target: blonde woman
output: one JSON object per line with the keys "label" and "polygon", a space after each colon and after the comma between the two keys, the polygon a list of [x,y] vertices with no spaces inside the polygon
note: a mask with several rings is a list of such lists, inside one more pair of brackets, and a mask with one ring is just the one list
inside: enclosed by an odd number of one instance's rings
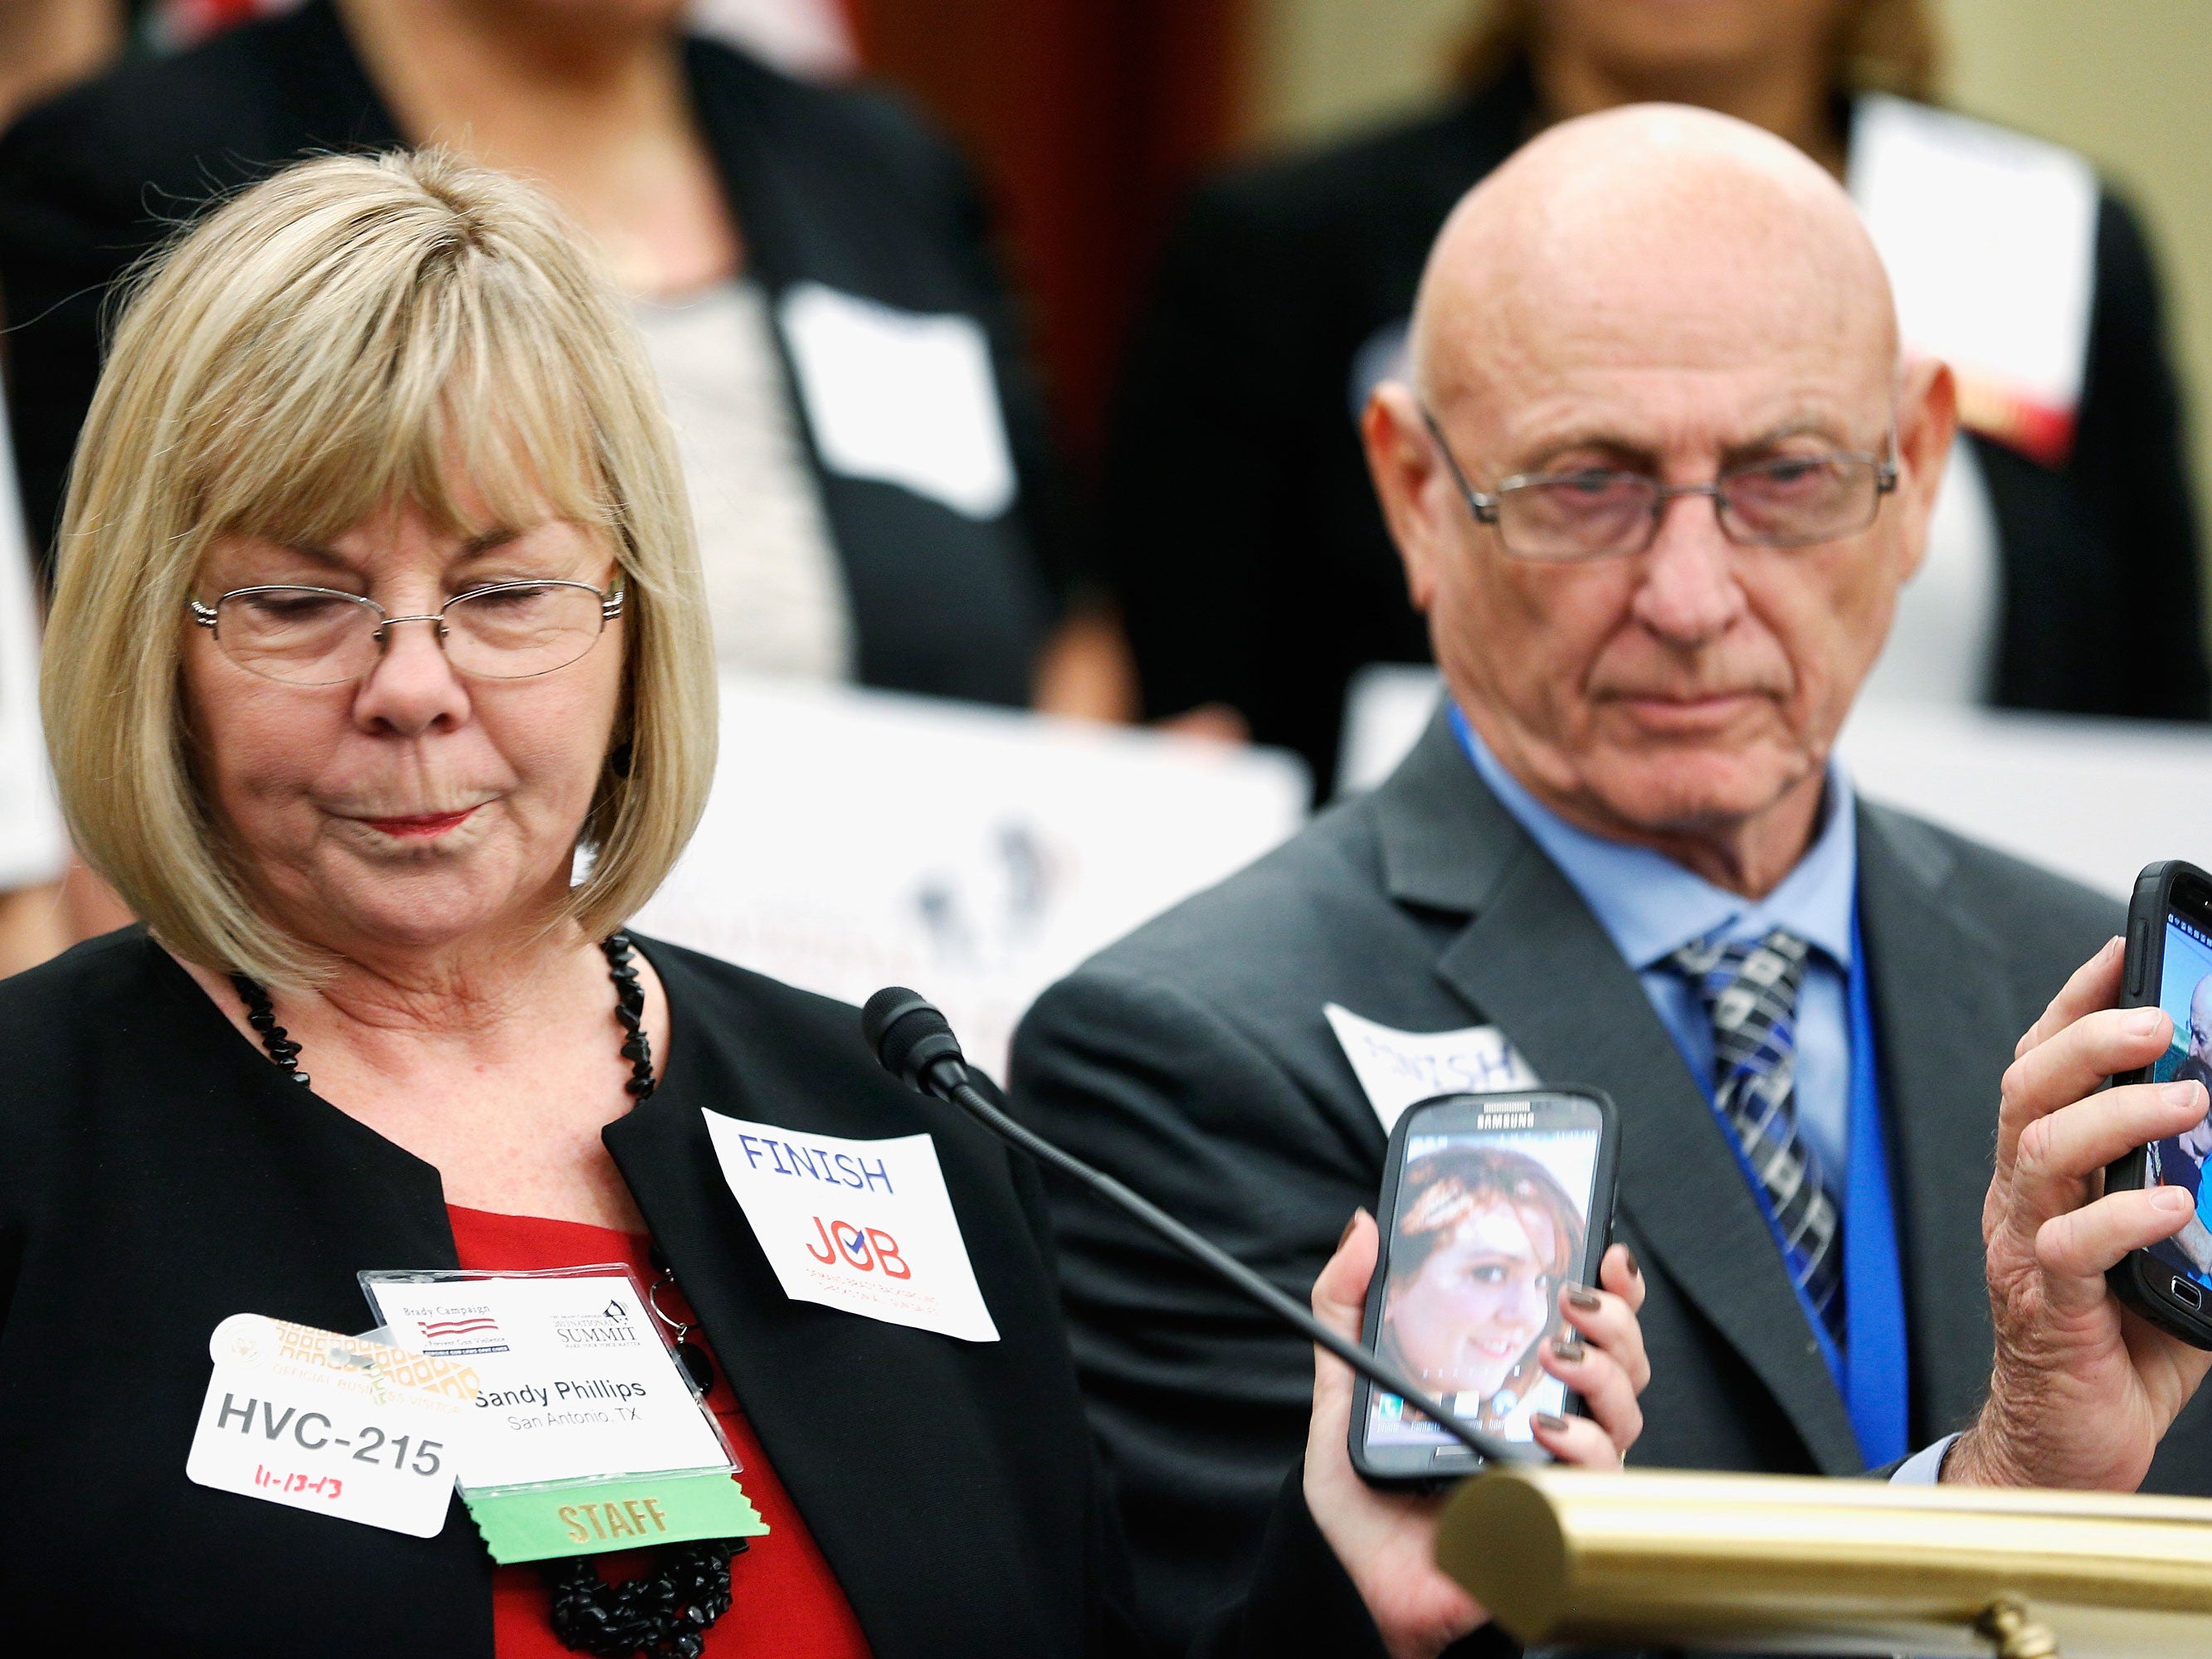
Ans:
{"label": "blonde woman", "polygon": [[[952,1113],[893,1084],[866,1054],[854,1010],[620,930],[678,854],[701,810],[714,746],[711,653],[681,487],[647,368],[618,306],[542,200],[501,176],[433,156],[307,162],[218,209],[143,281],[120,325],[73,477],[44,693],[63,800],[79,846],[145,921],[0,986],[0,1491],[37,1522],[0,1554],[0,1650],[58,1633],[73,1650],[120,1653],[544,1655],[1049,1656],[1128,1650],[1111,1586],[1122,1573],[1042,1247],[1036,1178]],[[458,1508],[428,1541],[205,1487],[185,1478],[218,1322],[249,1312],[343,1333],[373,1323],[355,1277],[364,1269],[543,1270],[628,1262],[694,1346],[767,1532],[742,1553],[697,1542],[616,1563],[498,1569]],[[997,1340],[969,1341],[787,1297],[717,1166],[703,1108],[801,1135],[928,1138]],[[1288,1488],[1263,1595],[1215,1634],[1216,1652],[1270,1650],[1286,1630],[1346,1653],[1433,1651],[1481,1616],[1427,1561],[1428,1510],[1359,1486],[1344,1459],[1346,1387],[1328,1373],[1305,1480]],[[1375,1243],[1369,1225],[1330,1264],[1317,1303],[1353,1329]],[[1632,1367],[1641,1352],[1630,1310],[1615,1305],[1596,1340]]]}

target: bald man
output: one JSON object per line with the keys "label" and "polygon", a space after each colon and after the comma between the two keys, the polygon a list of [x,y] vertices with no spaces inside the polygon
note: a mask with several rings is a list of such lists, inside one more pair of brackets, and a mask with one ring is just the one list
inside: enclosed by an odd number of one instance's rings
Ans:
{"label": "bald man", "polygon": [[[1386,784],[1328,813],[1279,851],[1106,951],[1039,1000],[1018,1036],[1011,1082],[1028,1119],[1297,1292],[1312,1281],[1355,1209],[1376,1203],[1389,1121],[1421,1092],[1540,1079],[1601,1087],[1621,1109],[1618,1236],[1644,1263],[1651,1376],[1638,1465],[1852,1474],[1916,1455],[1905,1476],[2132,1485],[2203,1368],[2161,1347],[2146,1382],[2103,1291],[2103,1261],[2182,1224],[2148,1199],[2119,1194],[2036,1255],[2041,1224],[2088,1202],[2095,1159],[2194,1120],[2157,1098],[2088,1103],[2089,1072],[2151,1038],[2116,1026],[2115,903],[1856,794],[1831,748],[1917,562],[1954,419],[1948,371],[1901,361],[1882,266],[1834,180],[1783,142],[1716,114],[1647,106],[1556,126],[1464,198],[1431,254],[1413,322],[1413,383],[1378,387],[1363,422],[1370,467],[1449,694],[1419,745]],[[1116,1456],[1146,1601],[1163,1634],[1180,1637],[1251,1558],[1270,1495],[1297,1457],[1313,1370],[1306,1347],[1083,1193],[1054,1195],[1066,1306],[1097,1425]],[[2017,1373],[2051,1306],[2078,1313],[2068,1358],[2118,1439],[2078,1444],[2029,1411],[2071,1395]],[[2154,1482],[2212,1492],[2200,1434],[2172,1437]],[[1942,1456],[1990,1389],[1995,1296],[2002,1413]],[[1984,1200],[2001,1243],[1984,1276]]]}

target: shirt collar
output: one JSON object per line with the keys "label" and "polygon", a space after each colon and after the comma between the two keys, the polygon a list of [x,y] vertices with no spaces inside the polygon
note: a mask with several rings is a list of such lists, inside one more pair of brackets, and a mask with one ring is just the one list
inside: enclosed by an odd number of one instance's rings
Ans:
{"label": "shirt collar", "polygon": [[1496,759],[1455,705],[1449,715],[1464,750],[1486,784],[1580,893],[1626,961],[1639,971],[1659,964],[1681,946],[1721,934],[1731,939],[1753,939],[1778,926],[1804,939],[1846,974],[1851,968],[1852,914],[1856,880],[1856,817],[1852,787],[1841,764],[1832,759],[1827,770],[1823,824],[1813,845],[1774,890],[1759,902],[1718,888],[1653,849],[1607,841],[1567,823],[1540,801]]}

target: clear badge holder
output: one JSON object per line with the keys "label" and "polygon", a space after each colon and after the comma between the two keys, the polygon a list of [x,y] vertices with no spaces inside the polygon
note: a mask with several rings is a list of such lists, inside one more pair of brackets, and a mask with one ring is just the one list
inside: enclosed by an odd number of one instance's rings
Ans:
{"label": "clear badge holder", "polygon": [[454,1452],[460,1492],[495,1560],[504,1565],[698,1540],[759,1535],[769,1531],[736,1479],[742,1464],[717,1419],[693,1388],[634,1273],[621,1263],[527,1273],[461,1271],[362,1272],[357,1278],[386,1334],[397,1346],[470,1366],[479,1394]]}

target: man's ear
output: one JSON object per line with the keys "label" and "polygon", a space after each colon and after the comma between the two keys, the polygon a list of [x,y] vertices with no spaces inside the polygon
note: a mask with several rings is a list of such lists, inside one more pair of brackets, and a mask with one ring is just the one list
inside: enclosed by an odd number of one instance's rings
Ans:
{"label": "man's ear", "polygon": [[1925,553],[1928,527],[1957,428],[1957,397],[1954,376],[1946,362],[1929,358],[1914,361],[1906,368],[1898,404],[1897,457],[1900,471],[1899,507],[1911,516],[1913,533],[1906,539],[1912,551],[1911,565],[1903,574],[1909,577]]}
{"label": "man's ear", "polygon": [[1427,431],[1413,390],[1403,383],[1387,380],[1375,387],[1361,416],[1360,430],[1372,481],[1387,523],[1404,566],[1410,599],[1416,610],[1427,614],[1437,586],[1437,562],[1443,552],[1436,513],[1443,465]]}

